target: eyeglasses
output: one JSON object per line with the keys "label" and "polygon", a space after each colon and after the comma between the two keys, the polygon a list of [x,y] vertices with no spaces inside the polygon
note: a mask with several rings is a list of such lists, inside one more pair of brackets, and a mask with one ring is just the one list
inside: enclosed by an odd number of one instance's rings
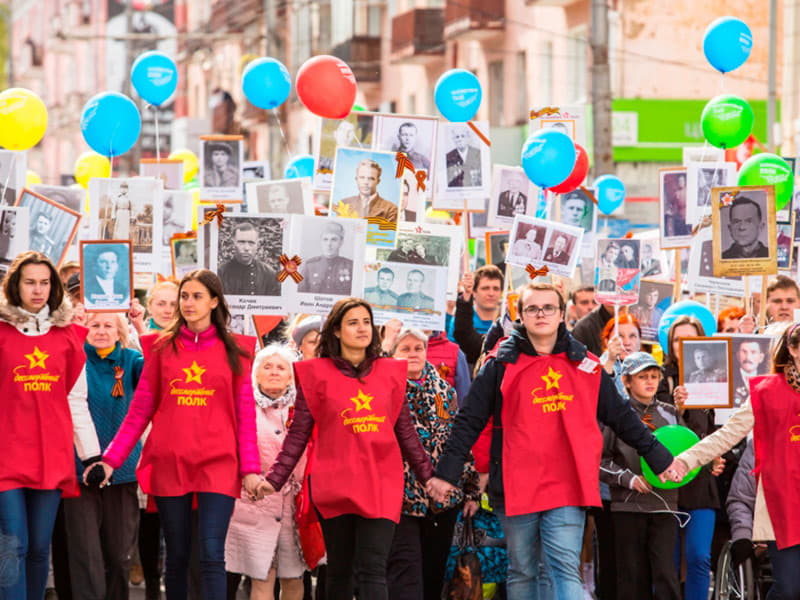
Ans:
{"label": "eyeglasses", "polygon": [[531,305],[523,308],[522,312],[527,316],[535,316],[540,313],[545,316],[553,316],[558,311],[559,307],[555,305],[551,304],[547,304],[542,306]]}

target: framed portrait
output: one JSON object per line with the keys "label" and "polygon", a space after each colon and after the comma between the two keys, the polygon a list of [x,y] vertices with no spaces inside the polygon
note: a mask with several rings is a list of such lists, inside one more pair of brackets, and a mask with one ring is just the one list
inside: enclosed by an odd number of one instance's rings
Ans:
{"label": "framed portrait", "polygon": [[364,279],[363,298],[373,306],[375,324],[381,325],[394,318],[399,319],[404,326],[435,330],[444,330],[446,303],[445,293],[447,282],[447,268],[441,267],[403,263],[368,263]]}
{"label": "framed portrait", "polygon": [[245,161],[244,163],[242,172],[244,181],[251,180],[267,180],[271,179],[271,167],[269,161]]}
{"label": "framed portrait", "polygon": [[241,203],[243,199],[243,135],[205,135],[200,137],[199,173],[200,189],[200,199],[205,201]]}
{"label": "framed portrait", "polygon": [[357,111],[350,113],[345,119],[321,119],[319,134],[317,138],[318,144],[315,150],[315,168],[313,180],[314,191],[330,191],[333,184],[333,175],[337,148],[352,147],[362,149],[371,149],[373,145],[373,138],[375,113]]}
{"label": "framed portrait", "polygon": [[736,409],[749,399],[749,380],[753,377],[770,374],[770,349],[774,339],[771,335],[747,334],[727,334],[731,341],[733,384],[733,402],[731,408]]}
{"label": "framed portrait", "polygon": [[341,217],[362,218],[368,220],[367,245],[394,248],[396,241],[396,234],[398,219],[398,208],[401,198],[402,179],[395,177],[396,171],[395,154],[388,152],[347,148],[339,148],[336,152],[334,179],[330,199],[330,214]]}
{"label": "framed portrait", "polygon": [[229,326],[230,331],[236,334],[243,335],[250,335],[249,325],[251,321],[244,312],[231,312]]}
{"label": "framed portrait", "polygon": [[665,281],[642,279],[640,285],[638,302],[628,308],[628,312],[638,320],[641,330],[641,340],[649,342],[658,342],[658,330],[661,317],[666,309],[672,304],[673,284]]}
{"label": "framed portrait", "polygon": [[510,234],[510,244],[506,262],[524,268],[529,264],[536,267],[547,266],[550,273],[566,277],[571,277],[578,259],[583,231],[576,227],[572,227],[533,217],[516,215]]}
{"label": "framed portrait", "polygon": [[561,194],[557,196],[557,201],[552,204],[557,208],[557,214],[553,215],[551,219],[563,224],[582,229],[585,235],[584,240],[597,229],[597,213],[596,206],[589,194],[583,189],[579,188],[565,194]]}
{"label": "framed portrait", "polygon": [[673,279],[674,273],[673,257],[672,254],[662,250],[660,246],[660,236],[658,230],[655,229],[636,234],[634,234],[634,238],[641,240],[641,274],[642,278],[669,280]]}
{"label": "framed portrait", "polygon": [[[438,120],[434,117],[429,117],[376,114],[375,123],[377,133],[374,148],[378,150],[405,153],[414,166],[415,170],[421,170],[426,172],[428,181],[432,180],[432,168],[434,164]],[[427,188],[429,195],[433,188],[430,184]]]}
{"label": "framed portrait", "polygon": [[660,225],[661,245],[662,249],[672,249],[690,246],[692,235],[692,222],[687,213],[687,176],[685,167],[671,167],[659,169],[660,219]]}
{"label": "framed portrait", "polygon": [[69,208],[44,196],[23,188],[16,202],[16,206],[27,207],[29,212],[28,249],[40,252],[49,258],[54,265],[58,268],[63,261],[69,246],[77,232],[81,217],[80,213]]}
{"label": "framed portrait", "polygon": [[796,226],[793,213],[789,224],[781,223],[776,224],[777,238],[776,247],[777,257],[777,268],[780,270],[791,270],[793,262],[794,232]]}
{"label": "framed portrait", "polygon": [[711,214],[711,187],[724,187],[736,185],[737,171],[736,163],[730,162],[711,163],[707,162],[693,162],[688,164],[686,168],[687,208],[687,222],[692,223],[699,223],[703,217]]}
{"label": "framed portrait", "polygon": [[597,246],[595,268],[595,298],[601,304],[629,305],[639,303],[641,272],[640,266],[641,252],[641,240],[635,239],[597,239]]}
{"label": "framed portrait", "polygon": [[706,227],[700,230],[694,238],[690,250],[687,274],[687,288],[694,293],[708,293],[740,298],[744,296],[744,283],[742,277],[738,276],[716,277],[714,274],[713,245],[711,228]]}
{"label": "framed portrait", "polygon": [[79,245],[80,265],[81,298],[87,312],[126,312],[130,309],[133,296],[133,257],[131,240],[89,241],[81,240]]}
{"label": "framed portrait", "polygon": [[[197,235],[198,239],[198,250],[199,268],[209,268],[211,251],[211,226],[217,221],[209,216],[217,209],[216,204],[204,203],[200,203],[196,208]],[[223,216],[229,214],[237,214],[241,213],[241,205],[237,204],[226,204]],[[210,218],[208,222],[205,221]]]}
{"label": "framed portrait", "polygon": [[287,253],[288,257],[298,256],[302,260],[298,272],[301,279],[287,278],[284,283],[284,292],[294,311],[323,316],[327,316],[336,301],[344,297],[357,295],[362,288],[364,272],[364,248],[366,244],[367,221],[359,219],[292,215],[291,219],[289,243]]}
{"label": "framed portrait", "polygon": [[[567,135],[575,142],[585,147],[587,134],[586,106],[577,105],[551,106],[542,107],[531,110],[529,131],[533,132],[540,129],[553,128],[561,131]],[[621,129],[615,123],[615,130]]]}
{"label": "framed portrait", "polygon": [[182,190],[184,181],[183,173],[184,169],[183,161],[179,159],[162,159],[144,158],[140,160],[140,167],[139,172],[140,176],[157,178],[161,180],[165,190]]}
{"label": "framed portrait", "polygon": [[434,207],[440,208],[438,199],[464,201],[469,198],[482,202],[484,198],[491,195],[491,149],[484,139],[489,139],[489,127],[486,121],[474,121],[470,123],[480,132],[479,136],[467,123],[456,123],[444,122],[440,123],[437,141]]}
{"label": "framed portrait", "polygon": [[740,275],[768,275],[777,273],[777,237],[775,217],[774,186],[745,186],[712,188],[713,268],[715,276]]}
{"label": "framed portrait", "polygon": [[16,256],[29,248],[29,232],[30,228],[29,217],[29,208],[23,207],[0,205],[0,280],[2,280]]}
{"label": "framed portrait", "polygon": [[731,408],[733,396],[731,337],[691,337],[681,339],[679,360],[680,382],[688,390],[688,398],[684,404],[685,408]]}
{"label": "framed portrait", "polygon": [[260,348],[263,348],[272,343],[278,343],[287,344],[287,338],[288,325],[286,317],[278,315],[254,315],[251,317],[254,331],[257,337]]}
{"label": "framed portrait", "polygon": [[287,179],[272,181],[249,182],[245,184],[247,201],[247,208],[249,213],[314,215],[313,196],[310,176],[301,178]]}
{"label": "framed portrait", "polygon": [[495,226],[510,226],[516,214],[533,216],[535,212],[539,190],[528,178],[522,168],[502,165],[493,165],[492,190],[488,212],[488,224]]}
{"label": "framed portrait", "polygon": [[[285,283],[277,277],[283,269],[279,259],[288,244],[289,215],[280,216],[261,214],[226,214],[220,224],[215,220],[211,225],[210,268],[219,275],[231,310],[253,314],[283,314],[285,302],[283,294]],[[201,241],[204,234],[201,229],[198,237]]]}
{"label": "framed portrait", "polygon": [[[68,186],[35,184],[30,187],[32,191],[58,203],[78,213],[83,214],[85,207],[86,191],[81,188],[76,189]],[[90,239],[89,228],[89,219],[82,218],[79,226],[79,230],[69,246],[66,254],[64,260],[78,260],[78,239]]]}
{"label": "framed portrait", "polygon": [[26,152],[18,152],[6,150],[0,150],[0,192],[2,195],[0,198],[0,205],[15,205],[18,196],[26,183],[26,176],[27,156]]}
{"label": "framed portrait", "polygon": [[510,242],[510,231],[506,230],[504,231],[490,231],[485,233],[485,248],[486,264],[493,264],[501,268],[505,273],[505,264]]}
{"label": "framed portrait", "polygon": [[179,280],[189,272],[198,268],[198,241],[196,236],[187,236],[182,234],[178,234],[170,240],[171,270],[173,277]]}

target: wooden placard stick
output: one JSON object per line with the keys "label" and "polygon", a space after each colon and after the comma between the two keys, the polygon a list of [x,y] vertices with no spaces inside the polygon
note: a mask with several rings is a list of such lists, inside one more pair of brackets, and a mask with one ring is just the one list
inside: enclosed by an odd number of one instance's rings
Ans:
{"label": "wooden placard stick", "polygon": [[681,289],[681,281],[682,277],[681,272],[681,262],[680,249],[675,247],[674,252],[674,257],[675,279],[673,289],[673,303],[677,303],[680,299]]}
{"label": "wooden placard stick", "polygon": [[761,290],[761,299],[759,309],[758,322],[758,326],[759,330],[763,330],[763,329],[766,324],[766,291],[768,283],[768,275],[762,275]]}

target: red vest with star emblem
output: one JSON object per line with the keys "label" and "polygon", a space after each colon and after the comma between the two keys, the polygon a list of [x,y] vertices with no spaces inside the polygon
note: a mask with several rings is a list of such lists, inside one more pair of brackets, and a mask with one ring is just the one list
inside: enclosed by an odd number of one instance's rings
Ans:
{"label": "red vest with star emblem", "polygon": [[87,331],[78,326],[52,327],[45,335],[33,336],[24,335],[8,323],[0,322],[0,427],[4,441],[0,450],[0,492],[23,487],[44,490],[61,489],[64,497],[77,497],[79,493],[76,476],[73,425],[67,396],[78,379],[85,363],[83,342]]}
{"label": "red vest with star emblem", "polygon": [[603,440],[597,420],[597,409],[600,380],[600,363],[590,354],[583,363],[573,363],[563,354],[536,356],[521,354],[515,364],[507,364],[501,386],[503,397],[502,415],[503,433],[502,464],[506,515],[513,516],[538,512],[565,506],[600,506],[599,471]]}
{"label": "red vest with star emblem", "polygon": [[312,501],[322,516],[327,519],[346,514],[355,514],[367,518],[383,518],[399,522],[403,494],[404,474],[400,448],[394,430],[405,396],[407,367],[405,362],[391,359],[376,359],[369,374],[360,380],[341,373],[330,358],[321,358],[294,363],[296,379],[317,425],[318,437],[311,451],[309,480]]}

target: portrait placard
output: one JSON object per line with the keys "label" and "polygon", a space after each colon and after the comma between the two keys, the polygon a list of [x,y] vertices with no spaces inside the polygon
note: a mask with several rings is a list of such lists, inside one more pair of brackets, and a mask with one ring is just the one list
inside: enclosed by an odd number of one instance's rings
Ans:
{"label": "portrait placard", "polygon": [[640,285],[639,298],[637,303],[629,307],[628,312],[638,320],[641,330],[641,340],[649,342],[658,342],[658,331],[661,317],[666,309],[672,304],[673,286],[670,282],[642,279]]}
{"label": "portrait placard", "polygon": [[687,176],[685,167],[670,167],[659,169],[660,215],[660,225],[661,245],[662,249],[670,249],[686,247],[690,246],[692,235],[692,223],[687,213]]}
{"label": "portrait placard", "polygon": [[572,227],[533,217],[516,215],[510,234],[510,249],[505,262],[525,268],[530,264],[537,268],[547,266],[549,273],[566,277],[572,276],[580,251],[583,229]]}
{"label": "portrait placard", "polygon": [[698,231],[697,235],[693,238],[689,256],[687,284],[687,289],[694,293],[709,293],[740,298],[744,296],[744,282],[741,276],[714,277],[713,262],[712,233],[711,228],[707,227]]}
{"label": "portrait placard", "polygon": [[163,270],[169,273],[171,262],[171,247],[170,243],[173,236],[184,234],[192,230],[192,192],[187,190],[163,190],[162,195],[162,228],[160,250]]}
{"label": "portrait placard", "polygon": [[310,177],[287,179],[272,181],[257,181],[245,183],[247,202],[247,209],[250,213],[273,214],[283,214],[314,215],[313,196]]}
{"label": "portrait placard", "polygon": [[200,199],[205,201],[241,203],[243,199],[243,135],[205,135],[200,137],[199,173],[200,189]]}
{"label": "portrait placard", "polygon": [[794,214],[790,212],[791,216],[791,223],[780,223],[776,224],[777,238],[776,246],[777,260],[777,268],[780,270],[792,270],[794,247],[793,241],[796,224],[794,220]]}
{"label": "portrait placard", "polygon": [[69,208],[44,196],[23,188],[15,205],[29,209],[29,230],[28,235],[29,249],[40,252],[49,258],[57,268],[63,262],[69,246],[77,232],[81,217],[80,213]]}
{"label": "portrait placard", "polygon": [[371,149],[373,145],[373,137],[375,113],[357,111],[351,113],[343,119],[321,119],[317,145],[315,149],[315,168],[313,180],[313,186],[315,191],[330,191],[332,187],[336,150],[340,148],[351,147],[363,149]]}
{"label": "portrait placard", "polygon": [[29,248],[30,211],[28,207],[0,205],[0,281],[3,279],[15,257]]}
{"label": "portrait placard", "polygon": [[249,180],[271,180],[271,166],[269,161],[245,161],[243,168],[243,179],[245,182]]}
{"label": "portrait placard", "polygon": [[539,190],[528,178],[522,168],[502,165],[493,165],[492,191],[490,202],[488,224],[495,226],[502,226],[509,227],[513,221],[514,216],[518,214],[534,216]]}
{"label": "portrait placard", "polygon": [[442,267],[387,262],[367,264],[362,297],[372,305],[376,325],[381,325],[392,319],[399,319],[404,326],[435,330],[444,330],[446,303],[447,268]]}
{"label": "portrait placard", "polygon": [[652,229],[640,233],[634,234],[634,238],[641,240],[641,274],[642,278],[656,279],[669,281],[674,277],[673,264],[673,254],[662,250],[660,246],[660,237],[658,229]]}
{"label": "portrait placard", "polygon": [[133,258],[131,240],[126,240],[81,240],[79,245],[81,294],[82,302],[87,312],[126,312],[130,309],[133,296]]}
{"label": "portrait placard", "polygon": [[170,240],[171,270],[173,277],[179,280],[185,275],[191,271],[198,268],[198,241],[196,237],[186,236],[182,234],[178,234]]}
{"label": "portrait placard", "polygon": [[[64,206],[78,213],[83,214],[85,210],[86,192],[84,189],[58,185],[50,185],[36,184],[29,187],[32,191]],[[78,239],[90,239],[89,226],[89,219],[82,218],[76,235],[69,246],[66,254],[64,258],[65,261],[74,260],[78,261]]]}
{"label": "portrait placard", "polygon": [[486,264],[494,264],[504,271],[506,258],[508,252],[510,235],[510,231],[490,231],[485,233],[485,250]]}
{"label": "portrait placard", "polygon": [[0,205],[15,205],[21,190],[26,186],[26,174],[27,156],[26,152],[19,152],[4,150],[0,150],[0,195]]}
{"label": "portrait placard", "polygon": [[587,144],[587,130],[586,109],[585,105],[567,105],[565,106],[552,106],[540,107],[531,111],[530,118],[529,131],[533,132],[541,129],[554,128],[568,135],[575,143],[579,144],[585,148]]}
{"label": "portrait placard", "polygon": [[730,337],[692,337],[679,339],[680,349],[679,361],[680,383],[687,389],[688,397],[684,404],[684,408],[731,408],[733,399],[731,341]]}
{"label": "portrait placard", "polygon": [[707,162],[692,162],[687,165],[686,170],[687,177],[686,181],[687,193],[687,221],[692,224],[699,223],[703,217],[711,215],[711,187],[724,187],[736,185],[736,163],[728,162],[711,163]]}
{"label": "portrait placard", "polygon": [[144,158],[140,160],[140,176],[157,178],[161,180],[165,190],[182,190],[184,181],[183,173],[184,171],[184,164],[182,160],[178,159],[162,159]]}
{"label": "portrait placard", "polygon": [[[393,115],[377,114],[375,121],[377,131],[375,149],[383,151],[402,152],[410,159],[416,171],[425,171],[427,180],[432,183],[432,178],[434,165],[438,120],[434,117],[427,117],[403,115]],[[433,185],[426,185],[428,196],[433,190]]]}
{"label": "portrait placard", "polygon": [[491,194],[491,149],[487,142],[489,138],[489,126],[487,121],[473,121],[469,124],[474,126],[477,132],[465,123],[440,122],[437,142],[434,208],[442,208],[438,200],[462,203],[471,198],[480,202]]}
{"label": "portrait placard", "polygon": [[624,305],[636,304],[639,300],[640,292],[640,276],[641,239],[597,239],[597,245],[595,271],[595,297],[597,302],[605,304]]}
{"label": "portrait placard", "polygon": [[557,195],[555,200],[551,205],[554,209],[550,219],[563,224],[582,229],[584,233],[584,242],[591,238],[591,234],[596,231],[598,212],[594,203],[587,190],[579,188],[570,192]]}

